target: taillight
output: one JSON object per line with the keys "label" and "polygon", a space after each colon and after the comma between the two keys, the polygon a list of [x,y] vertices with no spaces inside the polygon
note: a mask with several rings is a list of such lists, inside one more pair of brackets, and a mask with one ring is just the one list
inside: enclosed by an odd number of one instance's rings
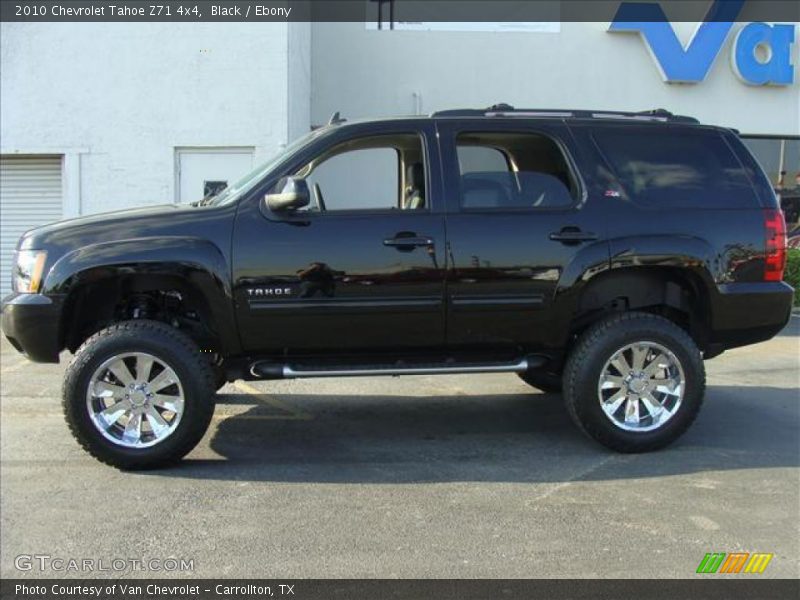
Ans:
{"label": "taillight", "polygon": [[764,213],[765,241],[765,264],[764,281],[782,281],[786,262],[787,235],[784,215],[780,209],[766,209]]}

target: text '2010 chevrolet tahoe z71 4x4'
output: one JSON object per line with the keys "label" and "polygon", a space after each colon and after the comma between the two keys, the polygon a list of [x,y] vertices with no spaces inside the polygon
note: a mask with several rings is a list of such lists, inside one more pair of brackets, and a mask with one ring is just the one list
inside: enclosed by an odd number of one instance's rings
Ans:
{"label": "text '2010 chevrolet tahoe z71 4x4'", "polygon": [[215,390],[230,380],[337,376],[512,372],[542,391],[560,391],[575,423],[592,439],[621,452],[649,451],[665,446],[686,431],[698,413],[706,387],[703,359],[775,336],[790,317],[793,289],[781,281],[785,262],[785,224],[769,181],[734,131],[659,110],[640,113],[527,110],[498,105],[486,110],[451,110],[420,117],[345,123],[336,118],[288,147],[281,155],[216,196],[187,206],[169,205],[80,218],[31,230],[20,239],[14,270],[14,293],[3,300],[2,327],[10,342],[34,361],[57,362],[64,348],[74,353],[63,385],[63,404],[69,428],[86,450],[103,462],[123,468],[144,468],[178,460],[197,444],[212,418]]}

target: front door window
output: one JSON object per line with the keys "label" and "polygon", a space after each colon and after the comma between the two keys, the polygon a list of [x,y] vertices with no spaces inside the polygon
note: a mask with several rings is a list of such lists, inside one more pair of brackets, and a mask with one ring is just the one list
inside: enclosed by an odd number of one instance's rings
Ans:
{"label": "front door window", "polygon": [[302,167],[295,175],[306,178],[313,199],[306,211],[329,212],[371,210],[424,210],[426,206],[426,172],[421,140],[419,136],[414,134],[395,135],[360,138],[336,146]]}

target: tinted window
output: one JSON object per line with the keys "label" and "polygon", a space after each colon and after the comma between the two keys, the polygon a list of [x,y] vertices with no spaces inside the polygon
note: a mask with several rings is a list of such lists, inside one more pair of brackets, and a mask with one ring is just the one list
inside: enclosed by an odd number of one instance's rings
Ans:
{"label": "tinted window", "polygon": [[469,209],[519,209],[523,208],[540,209],[570,207],[574,202],[577,189],[562,152],[553,140],[540,134],[499,132],[471,133],[458,134],[457,145],[461,193],[461,207]]}
{"label": "tinted window", "polygon": [[609,161],[626,194],[636,202],[661,207],[695,207],[736,208],[757,206],[757,200],[744,170],[724,140],[717,132],[660,130],[654,127],[643,130],[625,128],[595,132],[594,137],[599,147]]}

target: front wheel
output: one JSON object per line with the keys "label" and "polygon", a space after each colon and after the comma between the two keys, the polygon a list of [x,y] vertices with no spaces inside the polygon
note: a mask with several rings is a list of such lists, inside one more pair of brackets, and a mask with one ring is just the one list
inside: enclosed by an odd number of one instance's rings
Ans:
{"label": "front wheel", "polygon": [[676,324],[660,316],[635,312],[614,315],[590,327],[580,338],[566,364],[564,378],[564,399],[570,415],[582,431],[595,440],[616,451],[632,453],[655,450],[670,444],[683,434],[696,418],[703,400],[705,388],[705,371],[700,351],[690,336]]}
{"label": "front wheel", "polygon": [[212,364],[212,368],[214,380],[214,390],[218,391],[228,383],[227,377],[225,371],[220,367]]}
{"label": "front wheel", "polygon": [[66,372],[63,388],[63,405],[66,420],[74,436],[85,450],[102,462],[123,469],[139,469],[163,466],[179,460],[199,442],[209,425],[214,409],[214,373],[207,360],[188,336],[168,325],[156,321],[137,320],[119,323],[100,331],[87,340],[76,353]]}

